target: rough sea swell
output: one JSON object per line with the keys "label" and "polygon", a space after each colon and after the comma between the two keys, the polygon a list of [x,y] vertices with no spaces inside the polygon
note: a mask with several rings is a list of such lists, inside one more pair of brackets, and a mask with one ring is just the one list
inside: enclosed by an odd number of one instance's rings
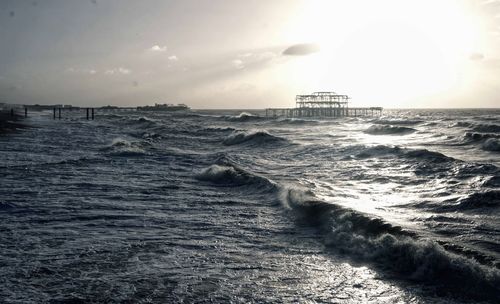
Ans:
{"label": "rough sea swell", "polygon": [[119,112],[102,115],[89,122],[76,116],[57,121],[42,113],[28,120],[36,127],[0,139],[0,232],[0,298],[6,303],[73,302],[233,302],[277,303],[281,302],[466,303],[482,301],[495,303],[500,295],[500,184],[499,153],[496,144],[500,119],[498,110],[415,111],[387,111],[385,117],[329,120],[266,119],[259,112],[251,113],[206,111],[184,114]]}

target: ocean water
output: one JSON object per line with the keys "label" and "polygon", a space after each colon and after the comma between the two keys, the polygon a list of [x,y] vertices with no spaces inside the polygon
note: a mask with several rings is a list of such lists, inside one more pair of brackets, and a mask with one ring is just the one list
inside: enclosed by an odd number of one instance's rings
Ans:
{"label": "ocean water", "polygon": [[385,110],[382,117],[350,117],[331,120],[264,118],[262,112],[242,113],[238,111],[202,111],[187,113],[98,112],[95,121],[86,121],[82,113],[64,112],[62,120],[51,120],[51,113],[33,113],[27,121],[32,127],[0,138],[0,298],[2,303],[424,303],[499,303],[500,296],[500,110]]}

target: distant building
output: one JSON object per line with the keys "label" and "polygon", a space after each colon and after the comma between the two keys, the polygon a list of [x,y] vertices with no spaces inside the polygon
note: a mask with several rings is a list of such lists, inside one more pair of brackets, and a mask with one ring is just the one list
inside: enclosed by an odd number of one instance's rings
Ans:
{"label": "distant building", "polygon": [[100,107],[103,109],[118,109],[118,106],[107,105],[107,106]]}

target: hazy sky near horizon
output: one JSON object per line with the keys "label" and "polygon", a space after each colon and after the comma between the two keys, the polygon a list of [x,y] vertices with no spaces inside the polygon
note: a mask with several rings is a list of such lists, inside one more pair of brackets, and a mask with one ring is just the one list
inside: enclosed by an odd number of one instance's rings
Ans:
{"label": "hazy sky near horizon", "polygon": [[87,105],[135,105],[159,102],[186,103],[194,108],[254,108],[294,106],[294,95],[317,91],[334,91],[352,96],[352,105],[395,107],[500,107],[500,0],[424,1],[381,0],[377,1],[245,0],[181,0],[145,0],[141,1],[123,0],[1,0],[0,5],[0,102]]}

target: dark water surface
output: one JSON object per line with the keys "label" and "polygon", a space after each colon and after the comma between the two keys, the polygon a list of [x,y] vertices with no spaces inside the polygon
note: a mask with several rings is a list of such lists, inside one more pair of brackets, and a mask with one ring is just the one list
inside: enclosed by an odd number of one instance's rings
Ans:
{"label": "dark water surface", "polygon": [[211,111],[171,114],[165,113],[115,112],[99,113],[95,121],[87,121],[76,113],[64,115],[61,121],[50,120],[50,113],[38,113],[27,120],[34,127],[0,138],[0,297],[3,303],[67,303],[106,302],[129,303],[212,302],[299,303],[444,303],[497,302],[500,298],[500,110],[392,110],[377,118],[344,118],[335,120],[264,118],[255,113]]}

